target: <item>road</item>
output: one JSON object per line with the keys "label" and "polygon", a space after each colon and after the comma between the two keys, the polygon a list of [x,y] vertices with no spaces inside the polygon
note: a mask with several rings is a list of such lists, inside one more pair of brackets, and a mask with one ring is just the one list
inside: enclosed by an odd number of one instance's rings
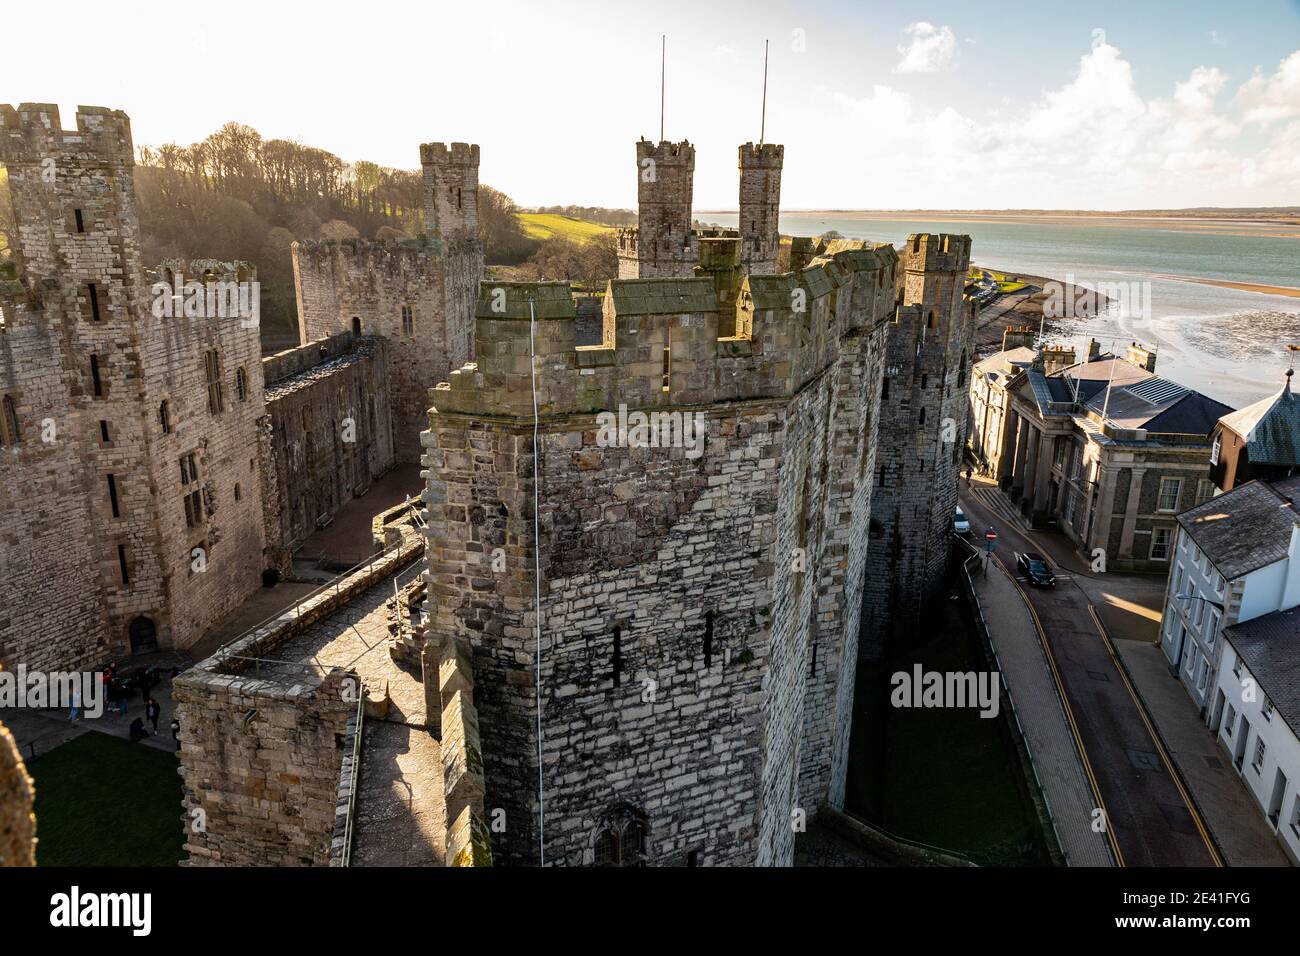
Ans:
{"label": "road", "polygon": [[1057,584],[1054,589],[1031,588],[1015,571],[1015,552],[1029,550],[1045,553],[991,503],[996,492],[975,493],[963,485],[959,501],[971,521],[975,542],[982,543],[984,530],[992,525],[998,535],[995,556],[1026,591],[1054,664],[1083,751],[1102,804],[1119,861],[1126,866],[1222,866],[1204,826],[1103,637],[1088,594],[1071,571],[1056,566]]}

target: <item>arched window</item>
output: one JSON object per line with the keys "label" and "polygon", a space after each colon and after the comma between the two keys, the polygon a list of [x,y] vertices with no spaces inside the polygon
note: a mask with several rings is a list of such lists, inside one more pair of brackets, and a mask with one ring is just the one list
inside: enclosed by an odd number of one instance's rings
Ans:
{"label": "arched window", "polygon": [[171,416],[169,399],[161,402],[158,413],[159,421],[163,434],[171,434]]}
{"label": "arched window", "polygon": [[649,829],[644,814],[627,804],[620,804],[606,814],[595,836],[593,847],[593,861],[596,866],[630,867],[646,865]]}
{"label": "arched window", "polygon": [[16,445],[20,439],[15,403],[10,395],[4,395],[2,403],[2,414],[0,414],[0,445]]}

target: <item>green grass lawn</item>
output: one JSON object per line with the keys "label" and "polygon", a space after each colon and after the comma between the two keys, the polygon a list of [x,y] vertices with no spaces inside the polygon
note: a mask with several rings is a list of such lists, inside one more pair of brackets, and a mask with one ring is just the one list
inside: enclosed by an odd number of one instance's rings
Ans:
{"label": "green grass lawn", "polygon": [[554,214],[520,213],[519,220],[526,234],[532,238],[544,240],[557,236],[581,244],[592,238],[614,231],[613,227],[565,216]]}
{"label": "green grass lawn", "polygon": [[899,708],[890,707],[891,675],[920,663],[925,671],[980,671],[986,668],[972,636],[967,631],[955,602],[945,602],[946,619],[926,636],[885,661],[858,665],[846,800],[847,810],[901,837],[965,854],[977,863],[990,865],[1047,864],[1049,860],[1005,718],[980,718],[977,709]]}
{"label": "green grass lawn", "polygon": [[36,784],[37,864],[43,866],[174,866],[182,859],[184,838],[178,761],[174,754],[91,731],[31,761],[27,767]]}

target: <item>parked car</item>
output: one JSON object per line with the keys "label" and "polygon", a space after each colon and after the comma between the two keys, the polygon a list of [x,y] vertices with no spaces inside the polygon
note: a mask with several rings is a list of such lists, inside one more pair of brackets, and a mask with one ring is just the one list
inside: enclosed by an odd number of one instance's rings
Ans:
{"label": "parked car", "polygon": [[953,530],[955,534],[964,536],[970,534],[971,530],[970,522],[964,513],[961,507],[957,507],[955,513],[953,524]]}
{"label": "parked car", "polygon": [[1016,565],[1019,572],[1024,575],[1031,585],[1042,587],[1055,587],[1055,576],[1042,556],[1034,552],[1026,552],[1016,554]]}

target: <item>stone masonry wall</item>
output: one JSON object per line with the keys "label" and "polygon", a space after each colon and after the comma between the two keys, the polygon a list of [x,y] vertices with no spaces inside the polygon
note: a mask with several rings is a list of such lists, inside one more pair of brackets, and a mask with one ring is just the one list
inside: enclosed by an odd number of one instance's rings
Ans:
{"label": "stone masonry wall", "polygon": [[262,360],[268,375],[283,376],[267,383],[266,402],[272,439],[270,447],[275,499],[266,533],[276,567],[285,567],[291,551],[317,529],[321,520],[332,517],[346,503],[367,490],[372,483],[393,467],[395,462],[393,429],[389,411],[388,340],[368,335],[355,340],[350,331]]}
{"label": "stone masonry wall", "polygon": [[[433,390],[425,463],[427,467],[429,634],[464,639],[472,646],[489,814],[505,811],[505,834],[493,833],[495,855],[509,863],[539,858],[538,821],[544,811],[546,861],[559,864],[592,863],[604,823],[629,806],[645,819],[651,863],[787,863],[793,852],[792,813],[829,802],[832,777],[842,783],[856,650],[847,622],[860,608],[843,590],[863,572],[862,548],[850,541],[866,519],[856,470],[873,429],[859,396],[873,365],[857,351],[879,345],[893,300],[893,254],[888,250],[846,250],[794,276],[745,279],[728,325],[740,333],[722,338],[714,279],[614,281],[607,294],[605,346],[575,349],[571,295],[566,284],[482,284],[475,363],[454,372],[448,385]],[[700,410],[708,421],[704,453],[691,459],[682,447],[632,448],[600,440],[595,412],[621,403],[635,409]],[[532,408],[525,302],[535,303],[539,379],[542,598],[540,663],[543,793],[537,796],[537,654],[533,625]],[[829,441],[850,444],[852,465],[831,464]],[[842,765],[800,781],[803,761]],[[846,335],[853,360],[840,359]],[[808,712],[812,698],[828,718]]]}
{"label": "stone masonry wall", "polygon": [[889,325],[882,388],[876,485],[872,501],[870,556],[866,576],[865,627],[861,648],[863,655],[879,656],[889,636],[907,639],[920,623],[924,607],[940,593],[944,579],[967,419],[965,378],[973,346],[973,308],[962,292],[969,260],[968,237],[924,234],[910,237],[901,255],[900,304],[895,322]]}

